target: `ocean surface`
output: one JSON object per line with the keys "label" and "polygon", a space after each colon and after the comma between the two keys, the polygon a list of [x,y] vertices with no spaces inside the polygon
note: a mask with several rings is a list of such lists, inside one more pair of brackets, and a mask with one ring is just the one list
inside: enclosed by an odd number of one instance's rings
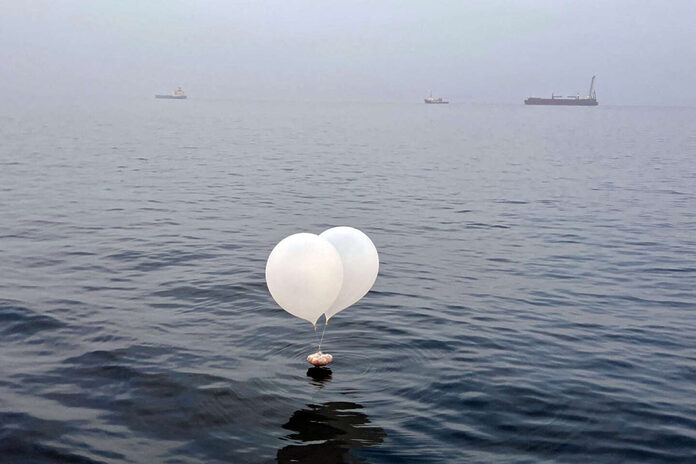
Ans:
{"label": "ocean surface", "polygon": [[[565,108],[467,104],[259,102],[146,99],[104,104],[42,105],[0,110],[0,463],[677,463],[696,462],[696,109],[648,107]],[[343,224],[367,232],[380,252],[380,274],[373,289],[362,301],[330,320],[322,348],[335,356],[330,369],[308,369],[305,357],[317,349],[313,326],[282,311],[270,297],[264,280],[265,261],[276,242],[299,231],[318,233]]]}

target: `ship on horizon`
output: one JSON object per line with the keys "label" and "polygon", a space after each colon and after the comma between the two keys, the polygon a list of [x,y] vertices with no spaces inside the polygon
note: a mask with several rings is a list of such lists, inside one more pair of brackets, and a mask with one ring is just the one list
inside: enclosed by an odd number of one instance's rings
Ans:
{"label": "ship on horizon", "polygon": [[171,94],[157,94],[156,93],[155,98],[160,99],[187,99],[187,97],[181,87],[177,87],[179,88]]}
{"label": "ship on horizon", "polygon": [[430,95],[430,96],[425,98],[424,101],[427,104],[447,104],[450,102],[440,97],[436,98],[435,99],[432,95],[432,91],[431,90]]}
{"label": "ship on horizon", "polygon": [[530,97],[524,100],[524,105],[554,105],[577,106],[597,106],[598,102],[596,98],[596,94],[594,88],[594,84],[596,76],[592,76],[591,83],[588,95],[582,98],[578,93],[576,96],[569,96],[565,97],[556,95],[552,93],[552,97],[550,98]]}

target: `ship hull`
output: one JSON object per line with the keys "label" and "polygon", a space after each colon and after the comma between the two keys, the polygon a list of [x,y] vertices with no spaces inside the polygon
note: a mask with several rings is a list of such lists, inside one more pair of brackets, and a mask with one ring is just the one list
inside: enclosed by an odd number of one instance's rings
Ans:
{"label": "ship hull", "polygon": [[572,99],[550,98],[543,98],[531,97],[524,100],[524,105],[540,105],[563,106],[598,106],[597,100],[588,98],[584,99]]}
{"label": "ship hull", "polygon": [[447,101],[429,101],[425,100],[425,103],[428,104],[449,104],[449,102]]}
{"label": "ship hull", "polygon": [[164,95],[155,95],[155,98],[158,99],[187,99],[187,96]]}

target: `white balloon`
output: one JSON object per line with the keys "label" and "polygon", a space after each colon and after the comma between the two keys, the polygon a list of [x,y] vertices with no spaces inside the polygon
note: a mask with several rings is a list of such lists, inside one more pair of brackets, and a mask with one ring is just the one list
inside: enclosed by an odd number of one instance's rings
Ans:
{"label": "white balloon", "polygon": [[270,254],[266,266],[266,279],[269,290],[275,301],[286,311],[315,325],[318,318],[327,311],[338,295],[343,281],[343,267],[339,253],[329,241],[314,234],[306,233],[299,233],[287,237],[277,244]]}
{"label": "white balloon", "polygon": [[343,283],[337,298],[325,313],[327,322],[331,317],[360,300],[373,286],[379,270],[379,260],[377,250],[370,238],[361,231],[351,227],[336,227],[324,231],[320,236],[330,242],[336,249],[340,255],[343,266]]}

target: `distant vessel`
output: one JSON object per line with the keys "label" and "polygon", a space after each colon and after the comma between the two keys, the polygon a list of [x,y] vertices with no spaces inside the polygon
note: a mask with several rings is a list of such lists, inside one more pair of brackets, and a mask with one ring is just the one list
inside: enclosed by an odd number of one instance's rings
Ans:
{"label": "distant vessel", "polygon": [[430,92],[430,96],[424,99],[425,104],[448,104],[449,102],[441,98],[435,98],[432,96],[432,92]]}
{"label": "distant vessel", "polygon": [[594,84],[596,76],[592,76],[591,83],[588,96],[582,98],[580,95],[564,97],[554,95],[550,98],[529,97],[524,101],[525,105],[555,105],[578,106],[597,106],[598,104],[595,91],[594,90]]}
{"label": "distant vessel", "polygon": [[181,87],[179,87],[173,94],[161,95],[155,95],[155,98],[160,99],[187,99],[187,97]]}

